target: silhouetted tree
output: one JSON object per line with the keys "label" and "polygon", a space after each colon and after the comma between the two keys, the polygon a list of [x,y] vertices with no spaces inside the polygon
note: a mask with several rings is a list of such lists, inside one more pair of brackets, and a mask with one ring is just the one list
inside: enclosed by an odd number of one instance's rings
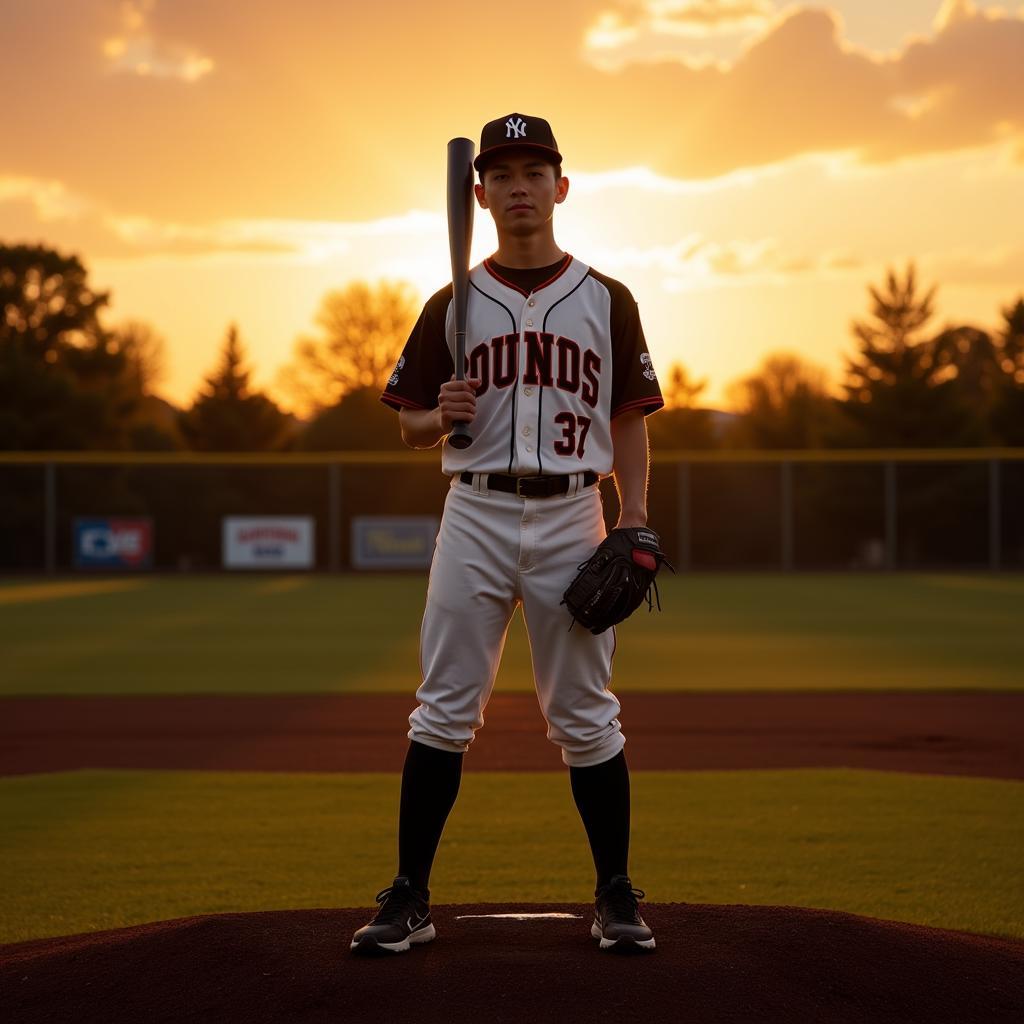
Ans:
{"label": "silhouetted tree", "polygon": [[825,372],[794,354],[780,352],[766,355],[757,371],[732,383],[726,392],[737,414],[727,436],[728,442],[737,447],[777,449],[815,448],[822,446],[835,415],[833,399],[827,394]]}
{"label": "silhouetted tree", "polygon": [[44,246],[0,246],[0,449],[54,449],[121,448],[126,445],[130,420],[141,395],[117,339],[100,323],[100,312],[109,302],[109,293],[96,293],[88,286],[87,271],[76,255],[66,256]]}
{"label": "silhouetted tree", "polygon": [[652,448],[664,450],[681,449],[705,449],[714,447],[716,442],[711,410],[697,407],[697,399],[707,386],[707,379],[694,380],[681,362],[675,362],[670,367],[663,388],[665,408],[647,420],[648,435]]}
{"label": "silhouetted tree", "polygon": [[301,337],[296,342],[293,364],[281,372],[282,385],[306,411],[324,409],[337,404],[344,395],[360,387],[383,389],[392,371],[419,313],[419,302],[411,287],[405,282],[385,282],[372,286],[364,282],[354,282],[342,290],[329,292],[323,299],[315,320],[324,334],[320,339]]}
{"label": "silhouetted tree", "polygon": [[919,337],[933,314],[934,286],[924,296],[918,294],[914,265],[910,262],[903,282],[889,270],[885,292],[868,286],[873,300],[871,320],[853,322],[853,332],[859,342],[859,354],[848,359],[841,419],[833,436],[837,445],[863,447],[908,447],[947,446],[975,443],[978,439],[975,421],[960,400],[949,368],[936,362],[934,345]]}
{"label": "silhouetted tree", "polygon": [[991,420],[993,436],[997,443],[1008,445],[1024,445],[1024,297],[1019,297],[1014,304],[1000,310],[1005,322],[998,335],[997,351],[1001,375],[998,379]]}
{"label": "silhouetted tree", "polygon": [[181,414],[179,421],[181,431],[190,448],[203,451],[268,451],[283,448],[290,432],[290,418],[266,395],[251,388],[249,382],[250,372],[244,365],[244,354],[236,326],[232,324],[228,330],[218,367],[205,381],[205,388],[201,389],[190,409]]}
{"label": "silhouetted tree", "polygon": [[166,340],[149,324],[140,320],[127,320],[116,326],[111,333],[112,340],[124,357],[126,378],[140,395],[138,403],[129,420],[127,430],[129,447],[134,450],[174,450],[186,447],[178,422],[179,410],[155,394],[153,389],[165,376]]}
{"label": "silhouetted tree", "polygon": [[1003,372],[1000,367],[1000,354],[996,343],[988,332],[970,325],[946,327],[930,342],[936,369],[935,381],[949,382],[949,391],[971,424],[969,438],[976,443],[989,443],[994,441],[993,412],[997,399]]}
{"label": "silhouetted tree", "polygon": [[301,433],[296,446],[303,450],[327,451],[336,450],[394,450],[403,448],[397,415],[379,400],[380,392],[379,387],[360,387],[351,391],[338,403],[320,412]]}

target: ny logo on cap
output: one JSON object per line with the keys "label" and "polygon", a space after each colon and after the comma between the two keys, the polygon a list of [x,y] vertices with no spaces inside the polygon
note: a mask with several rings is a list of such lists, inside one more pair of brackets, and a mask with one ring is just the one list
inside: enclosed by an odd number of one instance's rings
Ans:
{"label": "ny logo on cap", "polygon": [[526,133],[526,123],[521,116],[513,120],[511,116],[506,122],[506,138],[518,138],[525,137]]}

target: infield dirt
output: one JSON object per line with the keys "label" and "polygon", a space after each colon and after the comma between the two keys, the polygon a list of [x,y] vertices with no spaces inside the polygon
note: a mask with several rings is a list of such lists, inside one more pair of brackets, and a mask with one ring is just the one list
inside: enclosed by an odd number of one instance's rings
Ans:
{"label": "infield dirt", "polygon": [[[632,770],[745,769],[843,767],[1024,779],[1024,694],[1007,692],[931,693],[737,693],[715,694],[626,692],[621,719]],[[71,770],[79,768],[301,771],[401,771],[408,744],[406,720],[416,701],[404,695],[204,696],[5,698],[0,726],[0,775]],[[562,766],[559,750],[545,739],[545,725],[533,694],[494,695],[465,763],[466,770],[551,771]]]}

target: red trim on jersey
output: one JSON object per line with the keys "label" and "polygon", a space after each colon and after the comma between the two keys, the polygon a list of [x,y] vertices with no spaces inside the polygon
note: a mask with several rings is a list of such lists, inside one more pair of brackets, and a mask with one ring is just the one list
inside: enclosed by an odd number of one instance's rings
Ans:
{"label": "red trim on jersey", "polygon": [[664,406],[664,402],[663,398],[648,397],[634,400],[623,404],[611,412],[610,419],[613,419],[627,411],[637,408],[645,407],[647,411],[645,415],[652,413],[660,409]]}
{"label": "red trim on jersey", "polygon": [[390,394],[385,392],[379,396],[379,400],[390,407],[397,410],[404,408],[419,410],[425,410],[427,407],[398,395]]}
{"label": "red trim on jersey", "polygon": [[[483,264],[489,274],[506,287],[517,292],[526,298],[530,293],[504,278],[496,271],[490,257],[484,259]],[[566,252],[562,264],[553,276],[540,284],[534,289],[534,293],[550,285],[566,272],[573,260],[572,255]]]}
{"label": "red trim on jersey", "polygon": [[550,285],[566,272],[573,259],[571,255],[566,252],[563,264],[551,278],[537,286],[534,290],[536,292]]}

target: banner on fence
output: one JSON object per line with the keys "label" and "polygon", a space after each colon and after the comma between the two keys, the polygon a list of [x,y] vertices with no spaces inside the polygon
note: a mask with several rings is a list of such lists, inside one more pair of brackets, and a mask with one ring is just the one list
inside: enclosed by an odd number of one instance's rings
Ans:
{"label": "banner on fence", "polygon": [[229,569],[311,569],[314,565],[314,522],[312,517],[282,517],[278,516],[248,517],[226,516],[222,520],[223,566]]}
{"label": "banner on fence", "polygon": [[152,566],[153,532],[151,519],[145,518],[75,518],[73,524],[73,541],[74,563],[76,568],[129,569],[144,569]]}
{"label": "banner on fence", "polygon": [[351,525],[351,562],[355,569],[415,569],[428,568],[431,562],[435,540],[439,526],[439,518],[430,516],[386,517],[353,517]]}

